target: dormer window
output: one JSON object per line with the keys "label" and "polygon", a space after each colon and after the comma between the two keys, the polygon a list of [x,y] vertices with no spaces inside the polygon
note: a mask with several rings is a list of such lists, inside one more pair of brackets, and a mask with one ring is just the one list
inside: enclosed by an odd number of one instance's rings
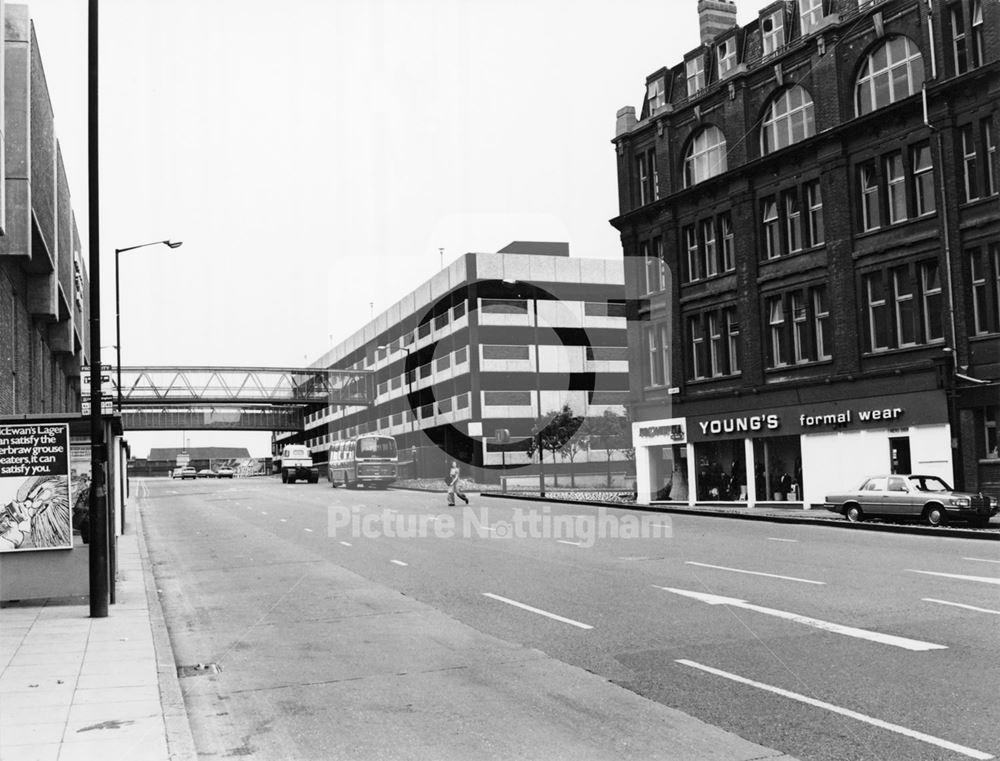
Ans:
{"label": "dormer window", "polygon": [[647,84],[647,99],[650,116],[654,115],[666,105],[665,86],[664,77],[660,77]]}
{"label": "dormer window", "polygon": [[699,56],[686,61],[687,91],[688,96],[693,96],[705,87],[705,80],[704,63],[703,58]]}
{"label": "dormer window", "polygon": [[719,43],[717,50],[718,76],[720,80],[731,74],[736,68],[737,63],[736,50],[736,38],[732,37]]}
{"label": "dormer window", "polygon": [[823,17],[823,0],[800,0],[800,9],[801,31],[802,35],[807,35],[817,28]]}
{"label": "dormer window", "polygon": [[763,53],[765,57],[774,53],[785,44],[784,15],[783,10],[777,10],[763,17],[761,23],[763,46]]}

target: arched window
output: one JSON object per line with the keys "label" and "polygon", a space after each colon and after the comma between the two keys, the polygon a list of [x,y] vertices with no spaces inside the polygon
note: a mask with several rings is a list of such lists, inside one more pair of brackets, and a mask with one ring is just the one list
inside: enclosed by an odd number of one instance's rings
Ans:
{"label": "arched window", "polygon": [[920,89],[924,81],[924,68],[921,55],[916,45],[903,35],[890,38],[868,55],[859,73],[856,88],[856,112],[859,117],[914,94]]}
{"label": "arched window", "polygon": [[726,139],[718,128],[710,125],[701,130],[691,142],[685,155],[684,164],[684,182],[686,188],[727,171]]}
{"label": "arched window", "polygon": [[794,85],[778,94],[771,102],[764,117],[761,138],[762,153],[766,154],[813,136],[815,132],[814,110],[812,98],[805,89],[798,85]]}

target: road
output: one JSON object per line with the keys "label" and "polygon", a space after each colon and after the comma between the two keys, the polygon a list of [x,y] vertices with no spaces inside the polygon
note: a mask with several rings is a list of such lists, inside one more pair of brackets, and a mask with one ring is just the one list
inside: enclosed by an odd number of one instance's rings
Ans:
{"label": "road", "polygon": [[[470,508],[447,508],[443,495],[398,491],[347,491],[324,484],[281,485],[277,480],[171,481],[148,479],[137,485],[150,550],[178,663],[232,662],[245,653],[267,653],[266,669],[287,668],[297,685],[309,680],[294,663],[303,653],[282,648],[282,628],[260,624],[277,610],[293,615],[337,604],[334,578],[343,569],[429,606],[489,636],[537,650],[750,741],[807,761],[912,761],[992,757],[1000,753],[997,728],[1000,634],[1000,555],[994,542],[639,512],[473,498]],[[337,720],[310,705],[275,703],[273,714],[242,715],[232,695],[211,694],[196,679],[184,679],[184,689],[200,751],[211,731],[245,738],[280,730],[278,716],[309,713],[319,722]],[[322,652],[324,628],[319,624],[308,635]]]}

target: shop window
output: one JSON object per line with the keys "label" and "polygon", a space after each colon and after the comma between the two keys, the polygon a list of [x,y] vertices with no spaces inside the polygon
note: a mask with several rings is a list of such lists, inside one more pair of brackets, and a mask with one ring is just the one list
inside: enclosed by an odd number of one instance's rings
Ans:
{"label": "shop window", "polygon": [[648,448],[650,481],[650,492],[653,500],[687,502],[689,493],[687,476],[686,445],[667,445]]}
{"label": "shop window", "polygon": [[998,419],[1000,419],[1000,407],[996,406],[993,406],[984,408],[984,424],[985,446],[986,457],[989,459],[1000,459],[1000,452],[998,452]]}
{"label": "shop window", "polygon": [[802,499],[803,489],[803,478],[800,440],[798,436],[757,438],[753,443],[754,457],[754,479],[757,501],[797,501]]}
{"label": "shop window", "polygon": [[887,39],[869,54],[860,70],[855,90],[856,115],[860,116],[884,107],[918,92],[924,81],[924,67],[920,51],[911,40],[903,36],[895,36]]}
{"label": "shop window", "polygon": [[744,443],[742,439],[701,442],[694,444],[694,453],[696,465],[696,497],[698,501],[745,501],[748,495],[747,491],[746,472],[743,462],[744,452]]}

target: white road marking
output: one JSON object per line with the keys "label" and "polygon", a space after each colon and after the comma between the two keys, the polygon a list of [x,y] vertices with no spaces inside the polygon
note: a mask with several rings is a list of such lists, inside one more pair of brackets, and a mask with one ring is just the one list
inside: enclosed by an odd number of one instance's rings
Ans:
{"label": "white road marking", "polygon": [[945,646],[833,623],[789,612],[754,605],[739,599],[653,585],[658,588],[701,601],[711,605],[726,605],[754,611],[784,619],[834,633],[850,636],[882,644],[890,645],[913,651],[921,651],[947,649]]}
{"label": "white road marking", "polygon": [[580,547],[581,543],[580,542],[576,542],[565,540],[557,540],[558,543],[561,543],[574,546]]}
{"label": "white road marking", "polygon": [[980,558],[964,557],[963,560],[979,562],[984,562],[991,563],[1000,564],[1000,560],[994,559],[984,559]]}
{"label": "white road marking", "polygon": [[926,571],[913,569],[907,569],[908,571],[922,574],[961,580],[979,582],[1000,585],[1000,578],[975,576],[937,572]]}
{"label": "white road marking", "polygon": [[677,659],[677,663],[701,670],[708,673],[763,690],[853,719],[917,740],[976,759],[984,761],[995,757],[992,755],[895,724],[871,717],[849,709],[844,708],[777,687],[763,683],[684,659]]}
{"label": "white road marking", "polygon": [[799,540],[783,538],[769,537],[766,539],[773,541],[793,543],[797,543]]}
{"label": "white road marking", "polygon": [[340,544],[344,546],[350,547],[353,546],[351,543],[345,541],[341,541]]}
{"label": "white road marking", "polygon": [[409,565],[406,562],[394,559],[391,559],[390,562],[399,566],[405,566]]}
{"label": "white road marking", "polygon": [[746,570],[708,564],[692,561],[686,561],[686,564],[751,575],[761,576],[804,583],[818,585],[825,585],[825,582],[805,579],[762,572]]}
{"label": "white road marking", "polygon": [[482,595],[525,610],[536,613],[555,620],[572,625],[585,630],[594,629],[591,625],[586,624],[545,611],[495,594],[483,592]]}
{"label": "white road marking", "polygon": [[308,528],[304,528],[304,531],[307,532],[312,533],[313,531],[312,529]]}
{"label": "white road marking", "polygon": [[280,522],[287,522],[288,519],[286,518],[282,518],[281,517]]}
{"label": "white road marking", "polygon": [[268,513],[265,511],[261,511],[262,516],[263,515],[267,515]]}
{"label": "white road marking", "polygon": [[970,605],[952,602],[931,598],[922,598],[924,601],[963,608],[979,612],[1000,615],[1000,611],[977,607]]}

